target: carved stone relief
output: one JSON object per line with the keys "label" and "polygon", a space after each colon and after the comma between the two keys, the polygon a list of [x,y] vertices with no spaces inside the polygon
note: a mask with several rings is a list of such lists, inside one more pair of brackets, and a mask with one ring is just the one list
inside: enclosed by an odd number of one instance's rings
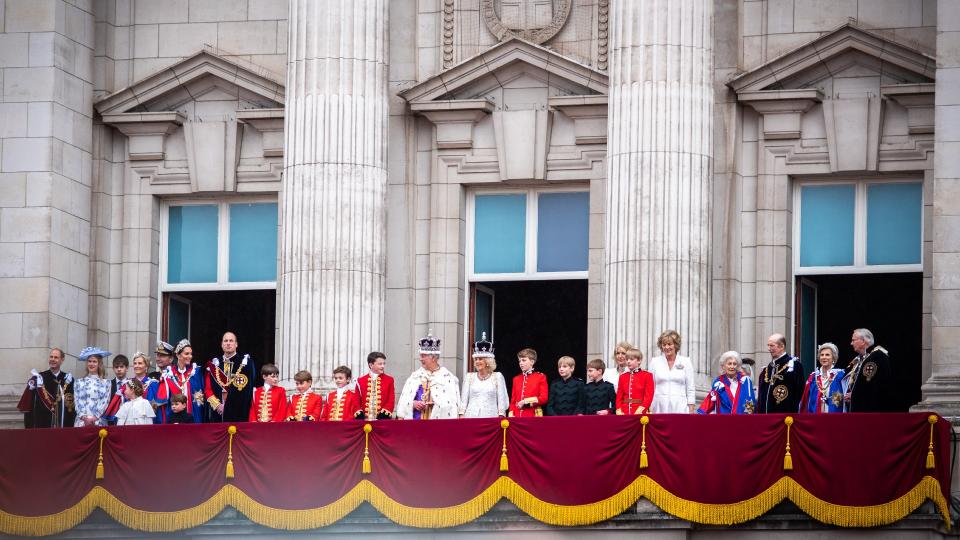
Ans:
{"label": "carved stone relief", "polygon": [[[486,25],[493,35],[500,41],[515,37],[537,44],[542,44],[557,34],[567,21],[570,15],[572,0],[481,0],[481,14]],[[499,12],[496,5],[499,4]]]}

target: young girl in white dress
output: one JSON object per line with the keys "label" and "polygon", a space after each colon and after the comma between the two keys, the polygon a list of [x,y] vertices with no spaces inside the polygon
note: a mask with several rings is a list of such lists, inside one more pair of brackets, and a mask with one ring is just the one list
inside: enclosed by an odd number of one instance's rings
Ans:
{"label": "young girl in white dress", "polygon": [[155,414],[152,407],[148,401],[143,398],[144,389],[142,383],[134,378],[129,380],[123,387],[123,391],[127,401],[121,405],[119,410],[116,415],[118,426],[129,425],[152,425]]}

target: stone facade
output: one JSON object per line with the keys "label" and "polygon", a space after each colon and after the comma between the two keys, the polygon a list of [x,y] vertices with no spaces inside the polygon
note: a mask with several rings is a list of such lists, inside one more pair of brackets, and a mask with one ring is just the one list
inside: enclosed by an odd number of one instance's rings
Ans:
{"label": "stone facade", "polygon": [[[724,349],[763,359],[768,333],[794,333],[797,184],[802,181],[833,178],[906,178],[923,182],[923,242],[921,307],[923,403],[949,413],[960,403],[960,224],[957,220],[956,111],[960,12],[952,0],[714,0],[712,4],[650,0],[408,0],[313,3],[276,0],[6,0],[0,4],[0,291],[0,394],[17,394],[28,369],[42,365],[46,347],[61,346],[72,356],[89,342],[128,354],[149,348],[164,326],[164,214],[170,202],[267,200],[279,202],[276,357],[286,377],[303,366],[324,377],[335,362],[364,372],[363,351],[381,347],[390,358],[390,371],[402,379],[416,367],[415,339],[430,330],[444,339],[443,363],[463,374],[469,321],[472,200],[484,190],[581,190],[589,193],[588,269],[574,278],[586,280],[587,355],[607,358],[613,342],[628,337],[653,356],[658,332],[678,327],[704,381],[715,371],[714,360]],[[317,103],[334,99],[347,122],[331,125]],[[318,21],[352,32],[321,31]]]}

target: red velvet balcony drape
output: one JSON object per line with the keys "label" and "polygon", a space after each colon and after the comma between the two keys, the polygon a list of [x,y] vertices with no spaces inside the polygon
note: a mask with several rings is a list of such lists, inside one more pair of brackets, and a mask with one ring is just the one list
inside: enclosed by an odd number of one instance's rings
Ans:
{"label": "red velvet balcony drape", "polygon": [[[172,531],[200,525],[230,504],[255,522],[280,529],[309,529],[336,522],[365,500],[399,524],[426,527],[454,526],[475,519],[505,497],[536,519],[558,525],[587,524],[609,519],[645,496],[668,513],[699,523],[734,524],[759,516],[786,498],[816,519],[840,526],[870,526],[894,522],[932,499],[948,521],[950,426],[945,420],[923,414],[838,414],[834,415],[793,415],[789,433],[791,468],[785,466],[788,427],[784,415],[716,416],[650,415],[644,427],[639,417],[559,417],[515,419],[504,429],[498,419],[373,422],[368,444],[361,422],[239,424],[231,445],[227,424],[110,427],[102,443],[103,479],[96,478],[101,443],[97,428],[0,431],[0,532],[19,534],[51,534],[73,527],[98,506],[129,527],[149,531]],[[365,448],[369,456],[370,474],[362,473]],[[232,449],[233,478],[227,478],[227,460]],[[506,432],[506,472],[500,469]],[[647,466],[640,468],[642,450]]]}

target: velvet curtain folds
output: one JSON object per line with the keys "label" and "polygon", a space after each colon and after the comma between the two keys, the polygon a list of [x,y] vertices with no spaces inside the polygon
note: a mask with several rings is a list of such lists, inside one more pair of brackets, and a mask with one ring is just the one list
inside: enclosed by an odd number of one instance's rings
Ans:
{"label": "velvet curtain folds", "polygon": [[[503,428],[499,419],[373,422],[367,435],[364,422],[237,424],[232,441],[226,424],[109,427],[101,444],[98,428],[0,431],[0,532],[33,535],[53,534],[74,527],[98,506],[127,527],[147,531],[171,531],[194,527],[211,519],[229,504],[255,522],[278,529],[310,529],[332,524],[366,501],[401,526],[448,527],[474,520],[504,497],[535,519],[554,525],[582,525],[602,521],[621,513],[643,496],[678,518],[709,524],[733,524],[751,520],[788,498],[816,520],[840,526],[874,526],[898,521],[929,499],[935,502],[948,525],[950,426],[943,418],[921,414],[839,414],[835,415],[794,415],[789,427],[784,415],[717,416],[651,415],[645,425],[639,417],[560,417],[513,419]],[[95,472],[102,456],[102,480]]]}

